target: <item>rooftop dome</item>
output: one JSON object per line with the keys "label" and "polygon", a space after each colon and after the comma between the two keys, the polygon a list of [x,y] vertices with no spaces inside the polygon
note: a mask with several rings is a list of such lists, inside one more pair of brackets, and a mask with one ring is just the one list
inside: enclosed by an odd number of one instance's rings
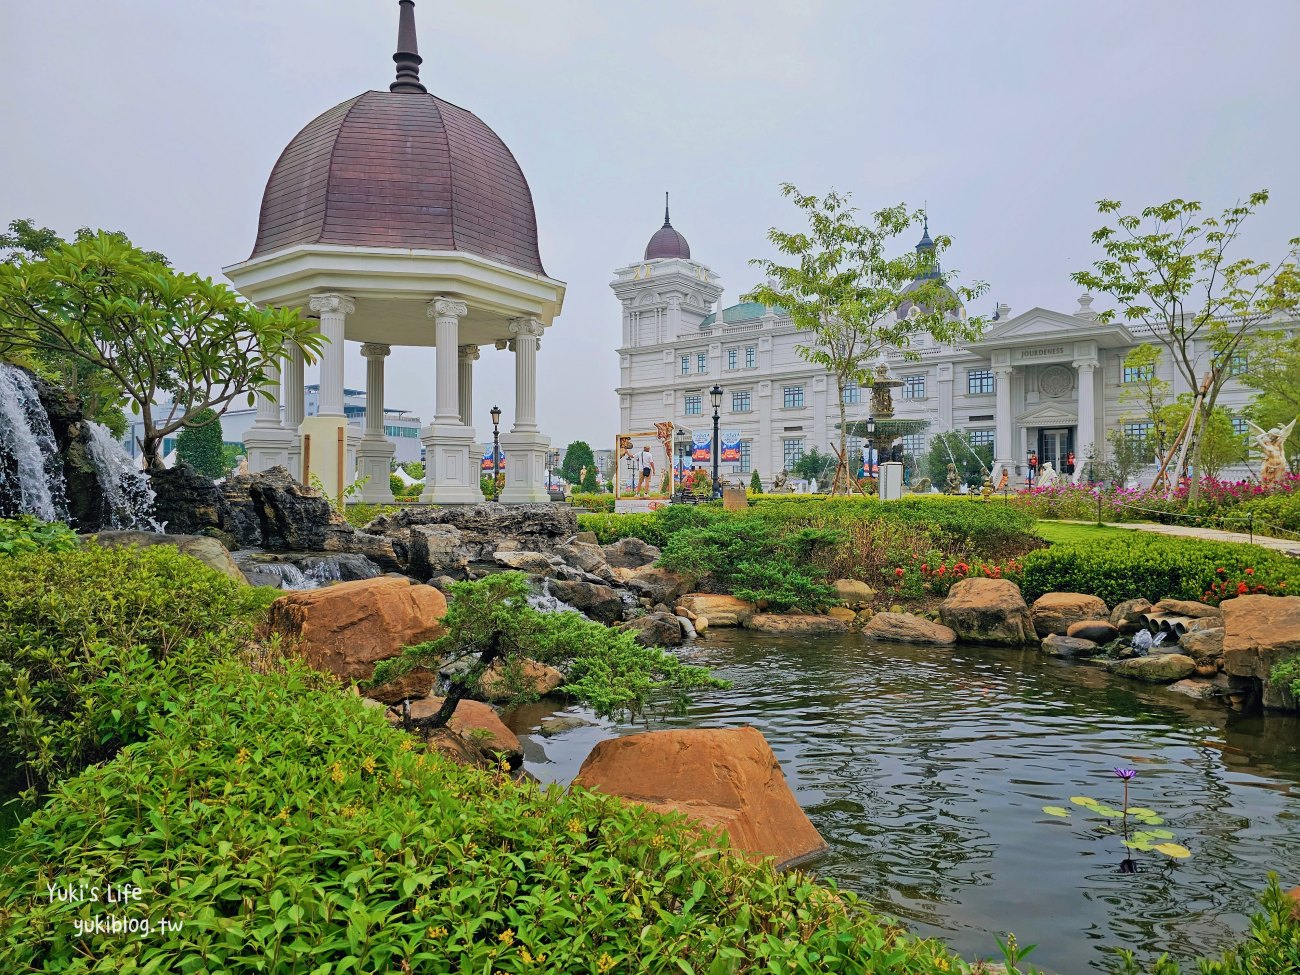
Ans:
{"label": "rooftop dome", "polygon": [[684,236],[671,226],[668,205],[668,194],[665,193],[665,218],[663,226],[653,235],[646,247],[644,260],[667,258],[690,259],[690,247]]}
{"label": "rooftop dome", "polygon": [[513,155],[501,139],[473,113],[434,96],[420,83],[413,0],[399,0],[400,13],[396,79],[387,92],[370,91],[341,103],[310,122],[286,147],[273,169],[264,194],[253,258],[304,243],[468,252],[531,273],[545,275],[538,248],[535,213],[529,186]]}

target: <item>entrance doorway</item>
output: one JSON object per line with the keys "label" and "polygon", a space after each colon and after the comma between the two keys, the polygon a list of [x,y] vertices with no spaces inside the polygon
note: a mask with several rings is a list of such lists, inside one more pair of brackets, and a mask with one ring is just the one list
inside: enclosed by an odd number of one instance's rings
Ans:
{"label": "entrance doorway", "polygon": [[1047,463],[1051,463],[1055,471],[1059,474],[1071,473],[1068,468],[1068,459],[1074,448],[1074,427],[1065,428],[1039,428],[1037,450],[1040,468]]}

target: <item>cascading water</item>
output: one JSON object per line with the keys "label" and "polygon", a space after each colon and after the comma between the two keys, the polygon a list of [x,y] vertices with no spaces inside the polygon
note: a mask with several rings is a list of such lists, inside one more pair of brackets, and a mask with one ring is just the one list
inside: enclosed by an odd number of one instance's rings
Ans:
{"label": "cascading water", "polygon": [[155,494],[146,475],[138,469],[107,428],[93,421],[87,421],[87,452],[96,469],[103,493],[106,509],[105,526],[115,529],[147,530],[161,532],[164,527],[153,518]]}
{"label": "cascading water", "polygon": [[23,370],[6,363],[0,363],[0,516],[31,514],[46,521],[67,520],[68,513],[62,461],[51,425],[32,380]]}
{"label": "cascading water", "polygon": [[577,608],[553,595],[550,590],[550,578],[542,578],[541,583],[541,592],[530,592],[527,598],[527,602],[530,607],[544,613],[572,612],[581,613]]}

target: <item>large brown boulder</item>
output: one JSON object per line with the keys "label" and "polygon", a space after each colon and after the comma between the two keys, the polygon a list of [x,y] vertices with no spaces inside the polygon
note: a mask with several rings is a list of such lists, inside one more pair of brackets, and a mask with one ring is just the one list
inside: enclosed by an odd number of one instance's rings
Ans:
{"label": "large brown boulder", "polygon": [[774,857],[778,867],[788,866],[828,848],[797,802],[768,743],[757,729],[747,728],[670,730],[628,736],[600,742],[585,760],[574,785],[625,798],[661,812],[680,812],[709,828],[718,828],[728,836],[733,849],[754,858]]}
{"label": "large brown boulder", "polygon": [[623,619],[624,606],[621,595],[613,589],[607,586],[579,581],[568,581],[554,580],[549,585],[549,590],[552,595],[574,607],[596,621],[609,625],[619,622]]}
{"label": "large brown boulder", "polygon": [[1196,601],[1174,599],[1161,599],[1148,610],[1149,615],[1160,615],[1183,616],[1194,618],[1220,617],[1222,613],[1221,608]]}
{"label": "large brown boulder", "polygon": [[654,567],[647,567],[637,570],[623,570],[632,573],[626,580],[625,584],[628,589],[640,595],[651,599],[652,603],[662,603],[673,605],[679,597],[688,590],[689,584],[686,578],[670,570]]}
{"label": "large brown boulder", "polygon": [[1116,674],[1152,683],[1171,683],[1188,677],[1196,671],[1196,662],[1186,655],[1175,653],[1144,656],[1115,661],[1107,664],[1107,669]]}
{"label": "large brown boulder", "polygon": [[981,643],[1016,645],[1039,643],[1030,613],[1017,584],[1005,579],[971,578],[955,584],[939,608],[941,621],[956,633],[959,640]]}
{"label": "large brown boulder", "polygon": [[677,603],[698,616],[705,616],[712,628],[745,626],[756,611],[753,604],[733,596],[697,593],[693,593],[681,597]]}
{"label": "large brown boulder", "polygon": [[628,537],[602,547],[608,565],[614,568],[635,569],[641,568],[657,562],[661,554],[660,549],[637,538]]}
{"label": "large brown boulder", "polygon": [[[519,661],[520,676],[525,690],[543,697],[557,690],[565,681],[564,674],[556,668],[531,659],[526,658]],[[505,700],[511,696],[506,668],[498,661],[486,670],[480,678],[478,691],[489,701]]]}
{"label": "large brown boulder", "polygon": [[1067,633],[1071,624],[1081,621],[1107,620],[1110,612],[1104,601],[1093,595],[1077,593],[1058,593],[1047,593],[1035,600],[1031,609],[1031,615],[1036,634],[1041,638],[1051,634],[1062,635],[1074,635]]}
{"label": "large brown boulder", "polygon": [[835,580],[832,584],[840,601],[846,606],[852,609],[859,609],[869,606],[876,595],[876,590],[864,582],[857,580],[844,578]]}
{"label": "large brown boulder", "polygon": [[1121,601],[1112,610],[1108,621],[1114,625],[1123,633],[1132,633],[1145,628],[1141,621],[1140,617],[1151,609],[1151,604],[1149,600],[1142,598]]}
{"label": "large brown boulder", "polygon": [[[464,699],[459,701],[447,726],[482,749],[486,754],[504,757],[513,768],[522,763],[523,753],[518,737],[504,725],[495,709],[490,704]],[[444,698],[432,696],[413,703],[410,707],[410,718],[417,719],[433,717],[441,708]],[[390,718],[393,724],[401,725],[402,719],[400,714]]]}
{"label": "large brown boulder", "polygon": [[1182,651],[1196,660],[1199,664],[1217,659],[1223,652],[1225,630],[1221,627],[1189,630],[1180,637],[1179,644]]}
{"label": "large brown boulder", "polygon": [[1070,624],[1066,631],[1065,636],[1091,641],[1100,644],[1105,644],[1117,639],[1120,634],[1117,626],[1104,619],[1097,619],[1093,620],[1080,620]]}
{"label": "large brown boulder", "polygon": [[1300,596],[1246,595],[1227,600],[1221,604],[1224,630],[1223,641],[1224,672],[1235,678],[1255,678],[1261,682],[1264,707],[1293,708],[1296,704],[1289,691],[1271,683],[1270,677],[1272,670],[1278,663],[1300,654]]}
{"label": "large brown boulder", "polygon": [[846,621],[827,615],[819,615],[799,613],[762,613],[753,615],[745,625],[749,629],[772,634],[812,636],[847,633],[849,627]]}
{"label": "large brown boulder", "polygon": [[669,647],[681,645],[685,637],[681,621],[678,617],[670,613],[656,612],[637,617],[618,625],[616,629],[634,632],[639,643],[647,647]]}
{"label": "large brown boulder", "polygon": [[412,584],[409,579],[389,576],[343,583],[320,589],[286,594],[272,603],[267,614],[270,629],[298,642],[310,666],[348,680],[366,680],[372,675],[376,662],[398,655],[403,647],[435,639],[444,633],[440,622],[448,609],[444,595],[432,586]]}
{"label": "large brown boulder", "polygon": [[879,641],[941,646],[950,646],[956,644],[956,634],[951,628],[908,613],[881,612],[872,616],[862,628],[863,635]]}

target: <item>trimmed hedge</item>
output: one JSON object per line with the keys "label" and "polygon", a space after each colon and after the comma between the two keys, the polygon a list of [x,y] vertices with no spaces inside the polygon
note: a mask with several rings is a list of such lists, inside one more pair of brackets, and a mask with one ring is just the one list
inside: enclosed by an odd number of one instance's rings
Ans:
{"label": "trimmed hedge", "polygon": [[1248,544],[1211,542],[1181,537],[1169,537],[1135,530],[1122,539],[1101,539],[1085,544],[1054,545],[1025,556],[1020,584],[1026,599],[1031,601],[1048,592],[1078,592],[1096,595],[1112,606],[1124,600],[1138,598],[1171,598],[1202,600],[1213,585],[1224,580],[1244,580],[1272,591],[1300,593],[1300,562],[1275,551]]}
{"label": "trimmed hedge", "polygon": [[[235,661],[217,664],[179,710],[154,718],[154,736],[62,786],[52,803],[18,828],[11,862],[0,873],[0,971],[226,973],[462,972],[844,972],[900,975],[964,971],[961,962],[938,942],[914,938],[870,915],[852,894],[722,853],[676,818],[582,790],[518,786],[505,775],[457,766],[426,752],[358,699],[319,689],[316,676],[298,666],[256,677]],[[132,882],[144,890],[142,905],[50,902],[46,884]],[[73,923],[115,914],[152,918],[149,935],[79,934]],[[160,931],[162,918],[180,927]]]}

